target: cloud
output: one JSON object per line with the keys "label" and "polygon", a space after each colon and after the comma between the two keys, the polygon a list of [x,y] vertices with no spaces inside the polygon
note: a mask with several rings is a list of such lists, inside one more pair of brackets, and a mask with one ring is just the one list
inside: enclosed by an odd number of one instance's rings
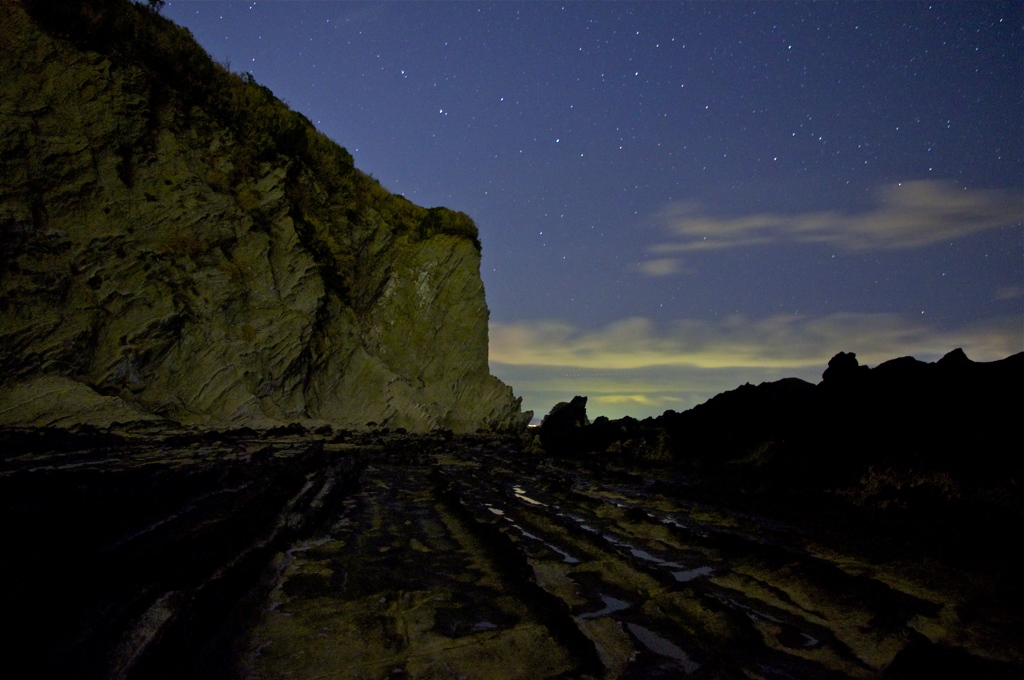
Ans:
{"label": "cloud", "polygon": [[640,270],[644,273],[651,276],[661,276],[679,273],[681,269],[681,264],[677,259],[671,258],[659,258],[643,262],[639,266]]}
{"label": "cloud", "polygon": [[646,406],[657,406],[664,400],[645,394],[630,394],[626,395],[618,394],[607,394],[595,396],[594,401],[605,404],[640,404]]}
{"label": "cloud", "polygon": [[1001,286],[996,290],[995,297],[996,300],[1006,300],[1013,299],[1024,296],[1024,286],[1016,285],[1010,285],[1006,286]]}
{"label": "cloud", "polygon": [[716,321],[681,320],[661,328],[646,318],[627,318],[602,328],[585,330],[557,320],[490,324],[490,356],[492,371],[524,397],[524,407],[543,415],[554,404],[581,393],[590,397],[591,416],[654,415],[668,409],[683,410],[746,382],[758,382],[796,376],[816,383],[830,358],[840,351],[854,351],[862,364],[874,365],[899,356],[912,356],[931,362],[959,346],[975,361],[993,361],[1024,350],[1019,317],[998,318],[957,330],[939,330],[920,318],[890,314],[835,314],[816,318],[783,315],[757,319],[735,316]]}
{"label": "cloud", "polygon": [[753,319],[736,314],[714,322],[699,320],[680,320],[659,329],[650,319],[636,317],[624,319],[595,330],[582,330],[560,321],[539,321],[508,324],[492,323],[490,329],[490,359],[508,364],[562,366],[595,369],[633,369],[652,366],[684,365],[704,368],[821,366],[838,351],[855,351],[878,362],[910,352],[939,356],[959,345],[976,352],[985,360],[1000,358],[1021,350],[1021,337],[1018,319],[1005,319],[956,332],[936,330],[925,321],[901,315],[840,313],[821,317],[782,315]]}
{"label": "cloud", "polygon": [[767,213],[732,217],[720,217],[708,214],[700,205],[691,202],[671,204],[660,215],[668,230],[677,239],[652,246],[651,253],[660,256],[641,269],[650,275],[658,276],[676,273],[669,255],[691,252],[772,244],[783,242],[812,244],[821,243],[851,251],[888,250],[921,247],[1020,222],[1024,216],[1024,202],[1021,197],[1002,190],[970,190],[942,181],[922,180],[901,183],[885,187],[878,192],[874,208],[865,212],[852,214],[835,211],[823,211],[789,215]]}

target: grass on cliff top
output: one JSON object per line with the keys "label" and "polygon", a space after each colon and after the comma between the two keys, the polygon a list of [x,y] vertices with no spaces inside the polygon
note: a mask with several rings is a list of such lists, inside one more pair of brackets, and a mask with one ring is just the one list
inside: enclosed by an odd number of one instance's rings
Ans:
{"label": "grass on cliff top", "polygon": [[307,222],[306,239],[313,250],[332,253],[333,265],[345,248],[336,243],[338,230],[365,219],[370,208],[397,231],[422,240],[441,233],[468,239],[480,250],[478,228],[468,215],[443,208],[425,209],[389,192],[374,178],[354,168],[352,154],[317,130],[303,114],[291,110],[249,74],[238,74],[215,62],[184,28],[163,17],[148,6],[125,0],[21,0],[22,5],[46,34],[107,57],[115,68],[139,69],[148,98],[149,135],[125,141],[128,146],[151,150],[156,133],[172,111],[171,125],[182,130],[206,115],[232,132],[236,143],[232,160],[233,172],[228,181],[234,187],[258,174],[262,163],[290,163],[289,193],[294,205],[306,207],[296,216]]}

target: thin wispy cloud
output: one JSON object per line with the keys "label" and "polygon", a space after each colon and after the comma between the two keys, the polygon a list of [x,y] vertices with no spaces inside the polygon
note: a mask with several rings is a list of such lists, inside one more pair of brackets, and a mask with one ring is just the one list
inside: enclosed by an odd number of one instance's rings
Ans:
{"label": "thin wispy cloud", "polygon": [[1024,334],[1018,317],[1002,317],[955,330],[939,330],[923,319],[892,314],[835,314],[816,318],[785,315],[756,319],[734,316],[716,321],[684,320],[662,327],[643,317],[625,319],[595,330],[584,330],[558,320],[490,324],[490,356],[492,372],[515,386],[526,407],[542,415],[558,402],[579,394],[588,395],[591,415],[646,417],[669,409],[684,410],[746,382],[760,382],[794,376],[816,383],[830,358],[840,351],[854,351],[861,363],[872,366],[899,356],[913,356],[929,362],[960,346],[975,361],[994,361],[1024,350]]}
{"label": "thin wispy cloud", "polygon": [[681,320],[660,328],[647,318],[635,317],[616,322],[596,330],[582,330],[562,321],[541,321],[490,324],[490,360],[514,365],[540,365],[620,370],[660,366],[691,366],[703,368],[793,368],[824,365],[838,351],[854,351],[866,361],[881,361],[907,354],[939,356],[959,346],[977,360],[995,360],[1023,350],[1019,319],[1005,317],[954,332],[938,330],[921,320],[894,314],[841,313],[820,317],[781,315],[754,320],[737,314],[717,321]]}
{"label": "thin wispy cloud", "polygon": [[914,248],[957,239],[973,234],[1018,223],[1024,219],[1024,198],[999,190],[966,189],[948,182],[921,180],[890,185],[879,190],[874,207],[861,213],[821,211],[790,215],[767,213],[729,217],[713,216],[697,203],[676,203],[663,210],[660,216],[672,239],[655,245],[649,250],[654,257],[641,270],[656,277],[678,272],[671,256],[686,253],[782,243],[826,244],[849,251],[889,250]]}
{"label": "thin wispy cloud", "polygon": [[673,274],[680,273],[684,270],[681,263],[678,259],[672,258],[658,258],[645,261],[639,264],[639,269],[644,273],[651,276],[663,276]]}
{"label": "thin wispy cloud", "polygon": [[997,289],[994,297],[997,300],[1004,300],[1015,299],[1020,297],[1024,297],[1024,286],[1016,285],[1009,285],[1007,286],[1002,286]]}

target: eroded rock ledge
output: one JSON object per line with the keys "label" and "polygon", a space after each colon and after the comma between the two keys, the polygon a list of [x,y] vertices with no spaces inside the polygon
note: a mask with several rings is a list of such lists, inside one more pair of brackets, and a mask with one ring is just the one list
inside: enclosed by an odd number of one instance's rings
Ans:
{"label": "eroded rock ledge", "polygon": [[875,515],[827,494],[752,491],[734,480],[617,463],[608,457],[577,461],[531,454],[516,437],[387,432],[351,433],[291,426],[266,431],[82,430],[0,430],[0,593],[6,606],[0,629],[10,650],[2,665],[7,677],[151,680],[162,678],[531,678],[798,678],[803,680],[957,678],[1017,679],[1023,671],[1021,589],[1016,581],[1020,516],[1004,516],[998,524],[968,508],[962,520],[976,522],[974,536],[941,533],[942,518],[903,526],[893,509]]}
{"label": "eroded rock ledge", "polygon": [[0,423],[37,426],[155,420],[212,426],[266,426],[297,421],[364,429],[368,423],[416,431],[518,428],[528,422],[510,388],[488,373],[487,320],[476,225],[462,213],[417,207],[352,167],[352,157],[256,83],[214,64],[184,29],[127,0],[57,3],[6,0],[0,4]]}

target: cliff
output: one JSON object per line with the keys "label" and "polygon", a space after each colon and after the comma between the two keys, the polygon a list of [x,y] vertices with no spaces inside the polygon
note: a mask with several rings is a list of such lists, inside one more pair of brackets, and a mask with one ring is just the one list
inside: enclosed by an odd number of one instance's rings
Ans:
{"label": "cliff", "polygon": [[0,1],[0,424],[45,425],[164,419],[203,426],[254,425],[307,420],[352,429],[376,425],[420,431],[441,427],[459,431],[519,427],[528,422],[510,388],[488,373],[488,313],[479,272],[480,247],[475,224],[463,213],[417,207],[353,167],[351,156],[252,80],[213,63],[185,30],[129,0],[46,2]]}

